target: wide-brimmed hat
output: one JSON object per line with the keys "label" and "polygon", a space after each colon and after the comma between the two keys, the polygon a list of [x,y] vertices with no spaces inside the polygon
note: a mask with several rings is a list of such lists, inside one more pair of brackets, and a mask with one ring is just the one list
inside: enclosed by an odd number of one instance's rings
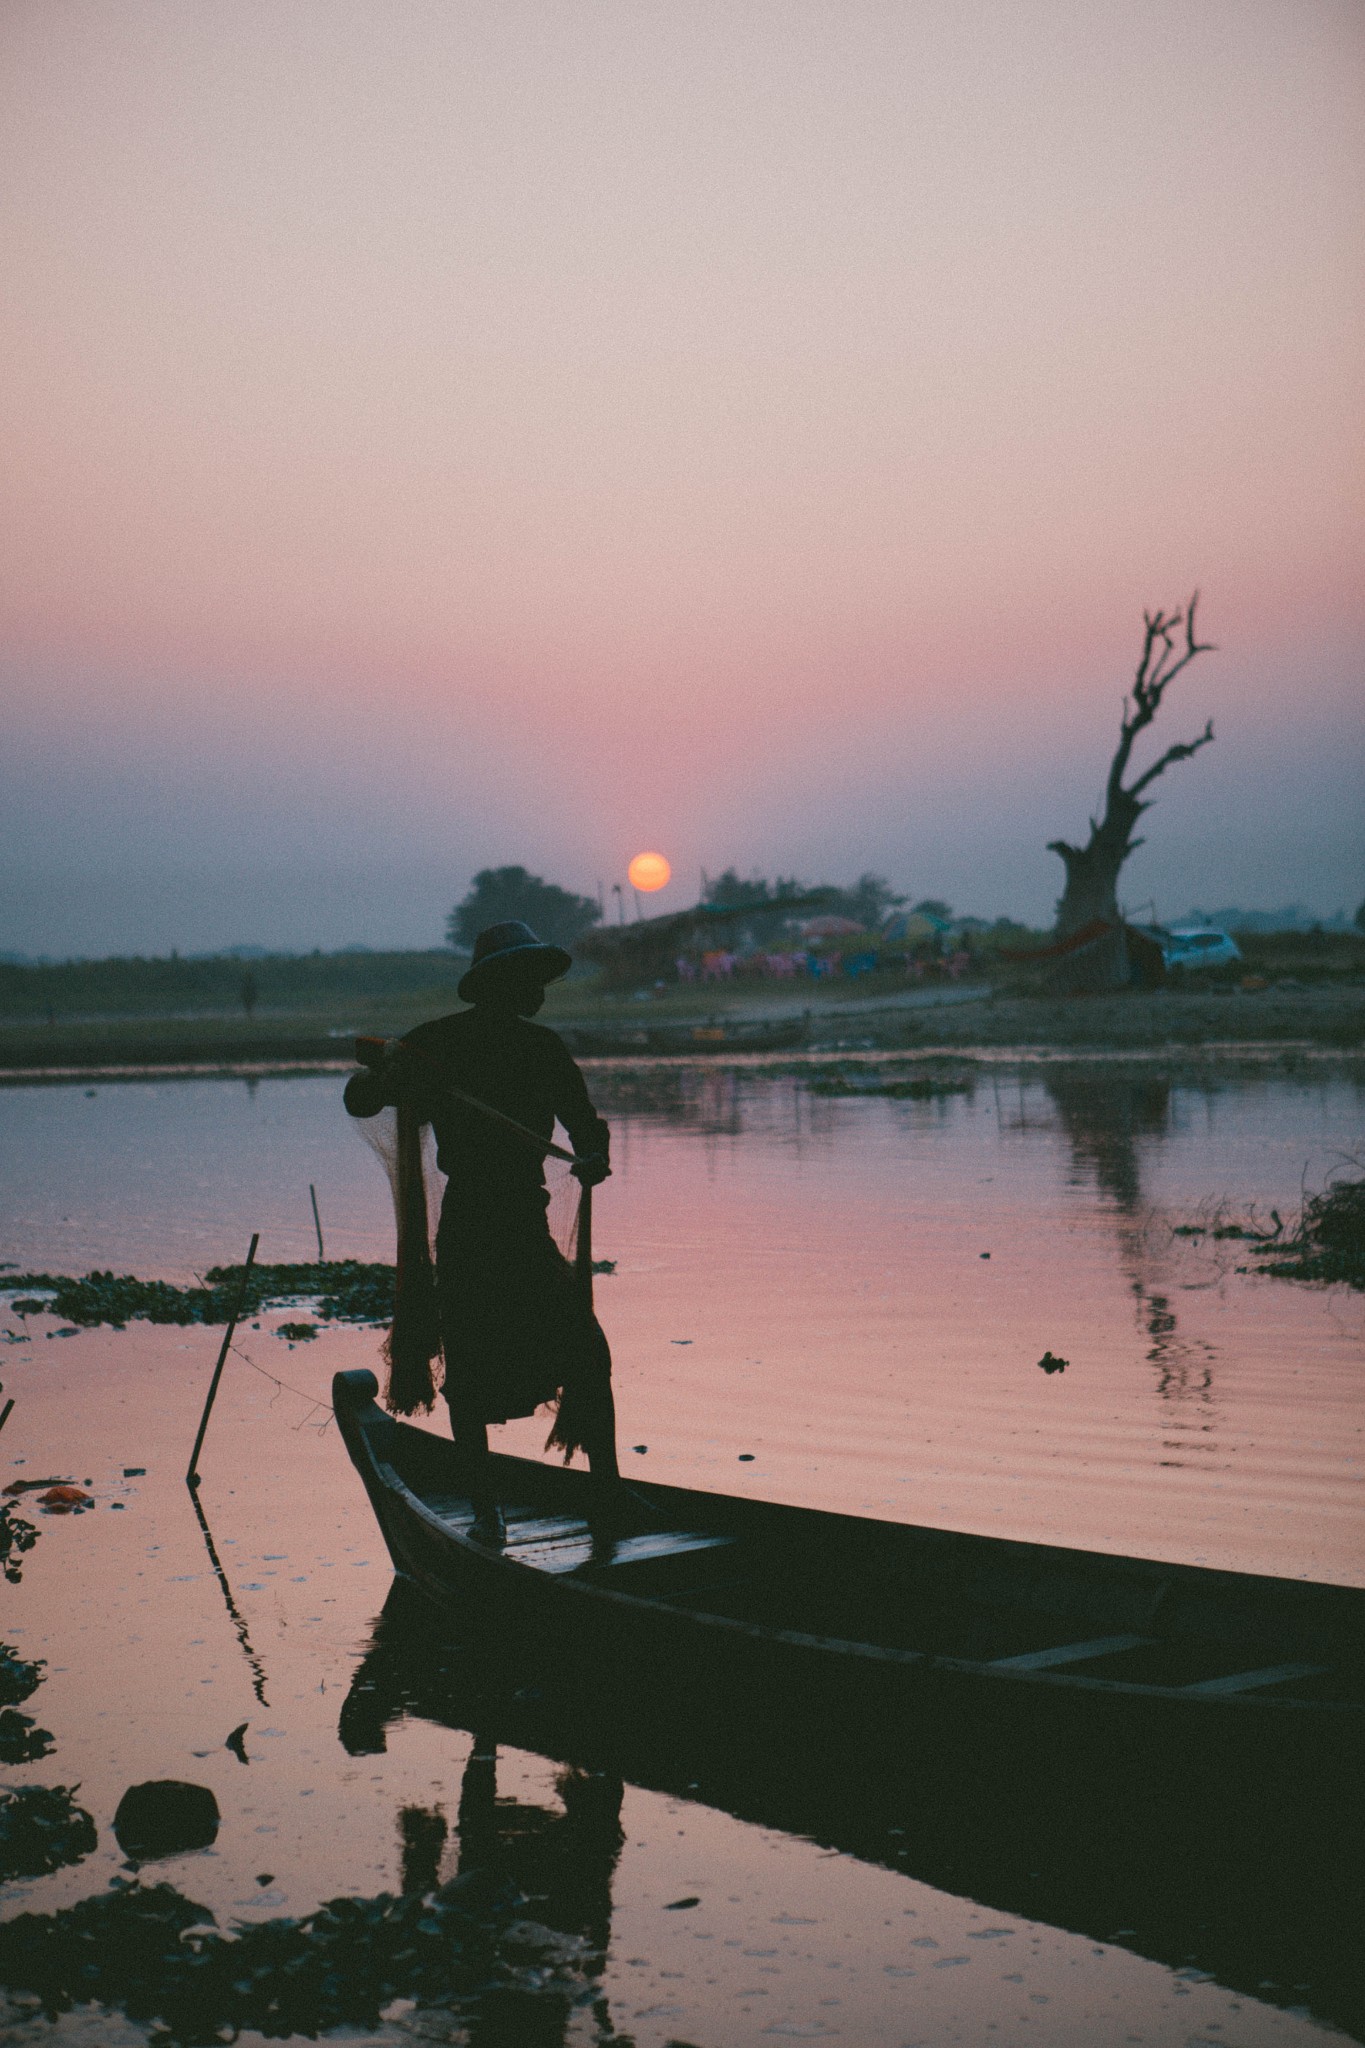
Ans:
{"label": "wide-brimmed hat", "polygon": [[565,975],[571,964],[571,956],[561,948],[540,940],[528,925],[512,919],[486,928],[476,939],[471,965],[459,982],[457,992],[461,1000],[475,1003],[512,973],[548,983]]}

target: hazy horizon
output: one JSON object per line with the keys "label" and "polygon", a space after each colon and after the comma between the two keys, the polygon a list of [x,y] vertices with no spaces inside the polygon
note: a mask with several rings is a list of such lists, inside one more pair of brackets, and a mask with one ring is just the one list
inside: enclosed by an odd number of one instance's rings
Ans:
{"label": "hazy horizon", "polygon": [[515,862],[589,895],[655,846],[675,869],[658,910],[694,901],[701,865],[847,881],[872,868],[908,894],[1045,925],[1064,878],[1047,840],[1085,836],[1150,607],[1182,605],[1197,585],[1210,653],[1177,681],[1143,758],[1215,721],[1217,743],[1164,777],[1120,894],[1169,918],[1198,903],[1350,909],[1361,899],[1362,397],[1365,16],[1343,0],[1034,0],[646,5],[616,0],[412,0],[397,14],[348,0],[293,0],[268,10],[191,10],[160,0],[73,0],[0,20],[0,223],[7,241],[0,656],[6,703],[3,949],[49,955],[433,944],[476,869]]}

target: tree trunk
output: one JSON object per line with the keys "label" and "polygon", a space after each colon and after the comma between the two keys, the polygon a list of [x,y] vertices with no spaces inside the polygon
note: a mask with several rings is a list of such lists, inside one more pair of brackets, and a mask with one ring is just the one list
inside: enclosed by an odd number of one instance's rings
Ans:
{"label": "tree trunk", "polygon": [[[1211,721],[1194,741],[1173,745],[1130,784],[1124,783],[1135,738],[1153,722],[1170,681],[1200,653],[1213,650],[1195,639],[1196,592],[1184,614],[1146,613],[1144,645],[1130,696],[1123,705],[1119,742],[1108,771],[1103,817],[1090,819],[1090,836],[1083,848],[1058,840],[1048,844],[1063,859],[1067,881],[1057,908],[1056,938],[1064,941],[1092,925],[1105,927],[1090,942],[1059,957],[1053,978],[1060,989],[1101,991],[1126,985],[1130,974],[1117,891],[1118,876],[1125,861],[1142,841],[1134,836],[1135,825],[1152,802],[1143,794],[1171,764],[1190,757],[1214,738]],[[1184,651],[1176,653],[1175,632],[1183,622],[1185,629]]]}
{"label": "tree trunk", "polygon": [[1120,792],[1117,800],[1110,803],[1104,819],[1083,848],[1058,841],[1051,846],[1063,860],[1066,871],[1065,888],[1057,906],[1056,936],[1064,939],[1097,919],[1116,924],[1122,920],[1116,891],[1119,873],[1134,845],[1130,835],[1141,806],[1122,800],[1127,792]]}

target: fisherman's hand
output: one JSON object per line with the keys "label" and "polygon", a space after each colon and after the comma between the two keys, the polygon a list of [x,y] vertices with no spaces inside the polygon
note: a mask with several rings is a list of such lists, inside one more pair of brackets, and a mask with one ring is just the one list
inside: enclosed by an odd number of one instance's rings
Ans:
{"label": "fisherman's hand", "polygon": [[571,1172],[585,1186],[589,1187],[598,1185],[610,1176],[611,1170],[606,1158],[601,1153],[592,1153],[579,1158],[572,1167]]}
{"label": "fisherman's hand", "polygon": [[372,1117],[387,1107],[396,1105],[404,1094],[410,1091],[416,1078],[413,1074],[411,1052],[400,1042],[391,1042],[370,1038],[361,1038],[356,1040],[356,1051],[363,1064],[360,1070],[348,1079],[344,1096],[345,1107],[353,1117]]}

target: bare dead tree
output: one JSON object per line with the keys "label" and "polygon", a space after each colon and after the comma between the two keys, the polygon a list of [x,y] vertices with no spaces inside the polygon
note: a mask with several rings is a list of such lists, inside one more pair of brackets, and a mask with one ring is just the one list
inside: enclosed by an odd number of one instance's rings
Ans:
{"label": "bare dead tree", "polygon": [[[1132,835],[1137,821],[1153,800],[1144,794],[1172,764],[1189,758],[1215,738],[1211,719],[1197,739],[1170,746],[1149,768],[1124,785],[1135,740],[1155,719],[1170,683],[1201,653],[1215,651],[1211,643],[1200,643],[1196,636],[1197,590],[1184,611],[1144,613],[1145,636],[1131,692],[1123,701],[1119,741],[1108,772],[1102,817],[1090,819],[1090,837],[1082,848],[1061,840],[1048,843],[1066,865],[1066,884],[1057,909],[1057,936],[1066,937],[1095,920],[1118,924],[1117,880],[1123,863],[1143,840]],[[1176,640],[1183,624],[1183,648]]]}

